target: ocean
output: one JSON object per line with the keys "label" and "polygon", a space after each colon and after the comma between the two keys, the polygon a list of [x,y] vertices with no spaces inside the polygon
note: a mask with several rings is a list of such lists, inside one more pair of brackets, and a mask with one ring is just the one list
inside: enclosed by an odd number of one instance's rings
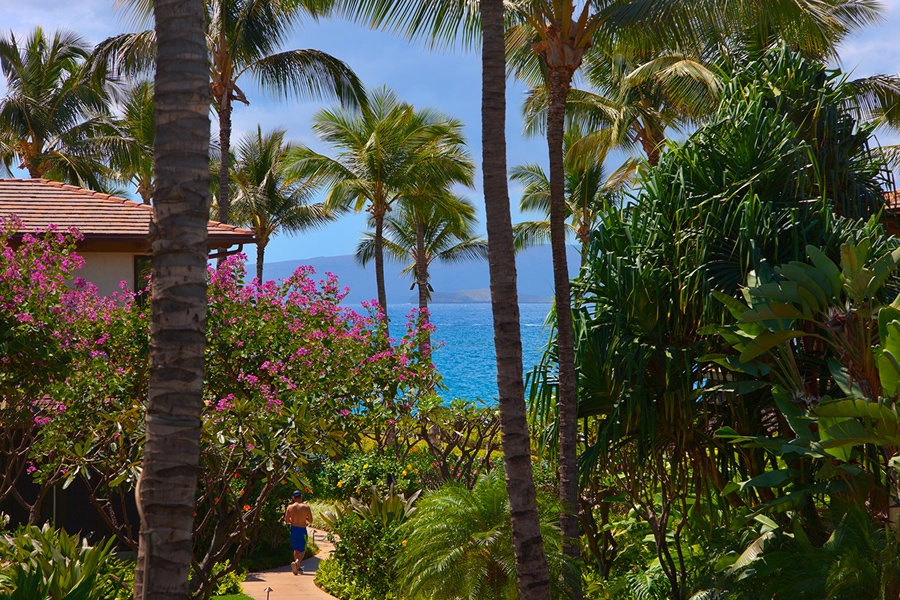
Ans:
{"label": "ocean", "polygon": [[[490,303],[474,303],[470,304],[434,304],[429,307],[432,322],[436,328],[433,338],[433,345],[438,346],[434,352],[434,361],[447,389],[440,392],[445,401],[456,398],[471,399],[481,399],[493,405],[498,397],[496,381],[496,361],[493,342],[493,325]],[[526,373],[538,363],[549,338],[549,330],[543,325],[552,304],[520,304],[523,352],[523,365]],[[389,304],[388,312],[392,322],[392,335],[399,335],[407,315],[414,306],[410,304]]]}

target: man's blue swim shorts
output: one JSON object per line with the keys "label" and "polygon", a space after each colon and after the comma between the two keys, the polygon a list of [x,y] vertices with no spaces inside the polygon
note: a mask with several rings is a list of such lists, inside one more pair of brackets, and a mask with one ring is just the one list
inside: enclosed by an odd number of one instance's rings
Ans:
{"label": "man's blue swim shorts", "polygon": [[290,528],[290,538],[292,550],[300,552],[304,552],[306,548],[307,538],[307,531],[306,527],[292,526]]}

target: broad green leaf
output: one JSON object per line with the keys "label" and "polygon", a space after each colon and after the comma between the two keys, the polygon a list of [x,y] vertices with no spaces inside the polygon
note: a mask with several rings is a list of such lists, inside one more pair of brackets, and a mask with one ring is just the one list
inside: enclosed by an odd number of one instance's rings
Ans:
{"label": "broad green leaf", "polygon": [[766,488],[781,487],[785,485],[797,477],[801,473],[797,470],[793,469],[778,469],[780,470],[768,471],[756,476],[740,484],[742,490],[751,487],[762,487]]}
{"label": "broad green leaf", "polygon": [[845,367],[835,359],[828,359],[828,366],[833,379],[847,396],[862,399],[866,399],[856,382],[851,379]]}
{"label": "broad green leaf", "polygon": [[853,446],[858,445],[857,440],[863,438],[869,437],[869,433],[857,419],[842,417],[820,417],[819,422],[819,434],[822,446],[828,454],[844,462],[849,462]]}
{"label": "broad green leaf", "polygon": [[740,357],[740,362],[748,362],[766,352],[774,347],[793,339],[804,336],[804,333],[800,331],[771,331],[762,333],[749,342]]}
{"label": "broad green leaf", "polygon": [[806,248],[807,254],[817,269],[825,275],[831,286],[829,297],[833,297],[838,295],[841,289],[842,282],[840,269],[818,248],[809,244]]}
{"label": "broad green leaf", "polygon": [[900,247],[882,257],[872,265],[872,278],[866,290],[866,297],[870,298],[874,296],[888,278],[900,263]]}

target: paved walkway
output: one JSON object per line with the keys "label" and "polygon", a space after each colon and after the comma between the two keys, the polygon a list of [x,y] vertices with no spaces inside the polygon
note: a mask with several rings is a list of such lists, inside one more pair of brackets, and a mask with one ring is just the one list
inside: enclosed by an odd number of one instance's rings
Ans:
{"label": "paved walkway", "polygon": [[[334,600],[334,597],[326,593],[316,586],[313,582],[319,562],[328,556],[335,547],[325,539],[325,533],[316,529],[311,534],[319,548],[319,554],[302,562],[304,573],[297,576],[293,576],[289,564],[273,570],[248,574],[246,581],[242,583],[244,592],[255,600]],[[266,588],[270,588],[270,592],[266,592]]]}

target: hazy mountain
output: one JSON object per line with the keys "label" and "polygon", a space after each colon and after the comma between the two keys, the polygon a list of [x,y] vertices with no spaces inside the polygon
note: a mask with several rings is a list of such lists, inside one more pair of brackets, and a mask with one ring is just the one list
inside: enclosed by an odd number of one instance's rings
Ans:
{"label": "hazy mountain", "polygon": [[[279,262],[265,264],[265,279],[277,279],[289,277],[300,265],[312,266],[320,278],[328,272],[334,273],[342,286],[348,286],[351,290],[345,302],[354,304],[377,297],[374,268],[373,262],[366,269],[359,266],[352,255],[346,255]],[[487,260],[447,265],[443,264],[433,264],[430,270],[435,302],[489,302],[489,276]],[[523,251],[517,257],[518,290],[522,302],[549,302],[553,295],[553,287],[551,253],[548,245]],[[385,269],[386,290],[388,303],[414,303],[415,294],[410,294],[411,276],[399,274],[403,267],[386,260]],[[576,275],[580,259],[575,247],[568,247],[568,263],[570,274]],[[248,274],[255,273],[255,265],[247,265]]]}

